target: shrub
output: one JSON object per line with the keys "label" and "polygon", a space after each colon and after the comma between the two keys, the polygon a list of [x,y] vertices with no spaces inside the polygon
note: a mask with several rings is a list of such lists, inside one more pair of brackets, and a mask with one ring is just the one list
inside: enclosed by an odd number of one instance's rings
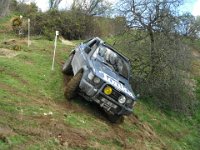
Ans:
{"label": "shrub", "polygon": [[132,30],[127,34],[123,35],[122,38],[118,38],[115,42],[115,46],[122,50],[131,59],[132,63],[133,84],[133,88],[136,92],[141,94],[142,98],[147,98],[151,97],[156,105],[162,108],[168,109],[186,114],[192,113],[197,103],[193,89],[189,83],[193,82],[188,74],[189,74],[191,66],[191,52],[188,46],[182,42],[183,40],[179,37],[173,35],[169,38],[161,33],[155,35],[155,50],[156,48],[155,61],[157,62],[155,67],[154,72],[152,72],[151,65],[151,58],[149,48],[149,38],[146,38],[144,31]]}

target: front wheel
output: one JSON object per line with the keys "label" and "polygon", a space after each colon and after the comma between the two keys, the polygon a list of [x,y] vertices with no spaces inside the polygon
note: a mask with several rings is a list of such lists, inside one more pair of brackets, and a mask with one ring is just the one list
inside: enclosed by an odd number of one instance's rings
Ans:
{"label": "front wheel", "polygon": [[64,93],[65,97],[69,100],[73,98],[76,94],[76,92],[79,86],[82,76],[82,74],[84,73],[80,72],[78,73],[74,76],[72,77],[70,81],[69,81],[65,87]]}
{"label": "front wheel", "polygon": [[110,114],[107,114],[107,117],[111,123],[123,123],[124,121],[124,116],[115,114],[114,115]]}
{"label": "front wheel", "polygon": [[73,73],[71,63],[73,58],[73,54],[72,56],[71,54],[63,66],[62,72],[67,75],[71,75]]}

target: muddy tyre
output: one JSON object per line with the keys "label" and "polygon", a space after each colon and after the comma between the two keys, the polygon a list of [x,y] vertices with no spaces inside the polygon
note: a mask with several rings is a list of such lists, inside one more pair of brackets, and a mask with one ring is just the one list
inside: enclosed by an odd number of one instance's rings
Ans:
{"label": "muddy tyre", "polygon": [[70,55],[68,59],[66,61],[64,65],[63,64],[62,72],[67,75],[72,75],[73,73],[71,64],[73,57],[73,55]]}
{"label": "muddy tyre", "polygon": [[120,124],[124,122],[124,116],[120,115],[116,115],[115,113],[115,115],[107,114],[107,116],[108,120],[112,123],[116,123]]}
{"label": "muddy tyre", "polygon": [[84,73],[80,72],[78,73],[74,76],[72,77],[70,81],[66,84],[64,92],[65,97],[69,100],[73,98],[76,94],[77,89],[78,91],[79,84],[81,80],[82,76],[82,74]]}

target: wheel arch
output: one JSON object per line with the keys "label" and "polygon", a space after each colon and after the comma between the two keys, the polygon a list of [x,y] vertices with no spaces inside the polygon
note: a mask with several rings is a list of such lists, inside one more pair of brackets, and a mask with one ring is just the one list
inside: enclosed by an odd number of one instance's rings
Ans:
{"label": "wheel arch", "polygon": [[77,73],[82,72],[83,74],[88,71],[88,68],[85,64],[84,66],[77,70],[73,68],[74,77]]}

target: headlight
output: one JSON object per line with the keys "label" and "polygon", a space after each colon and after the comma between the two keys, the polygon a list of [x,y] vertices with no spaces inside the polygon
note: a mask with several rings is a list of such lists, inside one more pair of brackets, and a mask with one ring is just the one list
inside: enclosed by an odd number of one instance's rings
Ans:
{"label": "headlight", "polygon": [[120,96],[118,99],[118,101],[119,103],[123,104],[127,101],[126,100],[125,96]]}
{"label": "headlight", "polygon": [[99,80],[101,79],[97,77],[93,74],[92,70],[88,75],[88,79],[92,81],[96,84],[99,84],[101,80]]}
{"label": "headlight", "polygon": [[112,93],[112,88],[110,86],[106,86],[104,89],[104,93],[107,95],[113,94]]}
{"label": "headlight", "polygon": [[93,75],[92,70],[88,75],[88,79],[92,80],[94,77],[94,73]]}
{"label": "headlight", "polygon": [[94,77],[93,82],[96,84],[100,83],[100,78],[96,77]]}

